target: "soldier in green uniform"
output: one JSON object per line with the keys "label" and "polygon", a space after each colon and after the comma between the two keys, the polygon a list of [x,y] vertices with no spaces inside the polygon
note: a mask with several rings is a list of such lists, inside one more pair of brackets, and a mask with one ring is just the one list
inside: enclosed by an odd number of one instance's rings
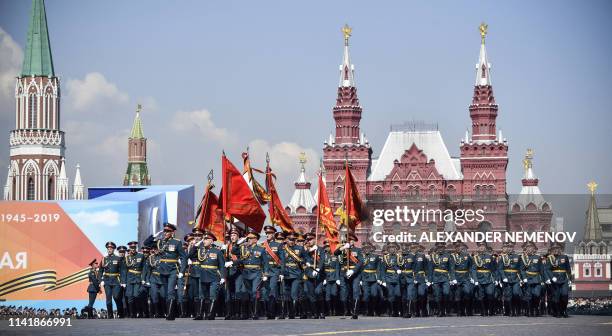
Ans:
{"label": "soldier in green uniform", "polygon": [[435,251],[430,255],[429,272],[429,282],[433,285],[434,297],[438,311],[438,316],[441,317],[446,316],[446,304],[449,300],[450,294],[450,286],[458,284],[457,283],[454,270],[455,264],[445,247],[445,243],[441,242],[437,242]]}
{"label": "soldier in green uniform", "polygon": [[[120,294],[121,302],[122,302],[121,309],[118,309],[117,311],[119,318],[125,318],[123,317],[129,316],[129,308],[127,304],[127,299],[125,294],[127,286],[127,283],[126,286],[121,286],[120,290]],[[122,245],[117,247],[117,252],[119,257],[125,260],[126,253],[127,251],[127,247]],[[127,278],[127,273],[126,275],[126,280]]]}
{"label": "soldier in green uniform", "polygon": [[241,238],[241,232],[235,227],[230,230],[229,235],[225,240],[227,244],[222,245],[221,248],[224,252],[225,265],[227,273],[227,279],[224,287],[225,299],[225,320],[239,319],[241,310],[240,303],[240,299],[239,295],[243,292],[242,285],[243,287],[242,272],[238,266],[237,260],[240,253],[240,244],[244,242],[245,238]]}
{"label": "soldier in green uniform", "polygon": [[[192,316],[196,317],[201,306],[200,281],[199,262],[196,255],[195,257],[192,252],[197,249],[196,245],[200,245],[203,237],[204,231],[196,227],[193,227],[191,235],[194,239],[189,239],[188,244],[185,250],[188,257],[188,264],[185,276],[187,280],[185,284],[187,287],[182,289],[186,292],[186,296],[187,300],[186,309],[192,312]],[[178,290],[181,290],[180,286]]]}
{"label": "soldier in green uniform", "polygon": [[[189,259],[187,256],[187,263],[183,277],[177,279],[177,299],[179,311],[179,317],[181,318],[190,317],[189,306],[189,297],[188,293],[189,289],[189,280],[191,277],[191,273],[190,268]],[[182,246],[185,253],[188,256],[187,252],[189,245],[193,243],[194,238],[192,233],[187,233],[183,238]]]}
{"label": "soldier in green uniform", "polygon": [[522,294],[521,285],[520,269],[521,265],[520,256],[513,251],[514,244],[510,242],[505,242],[502,248],[502,252],[498,259],[498,277],[501,281],[503,292],[503,298],[504,316],[515,316],[519,315],[520,309],[520,299]]}
{"label": "soldier in green uniform", "polygon": [[281,273],[281,262],[279,254],[279,249],[282,244],[282,240],[277,240],[275,236],[277,232],[275,228],[270,225],[264,226],[264,231],[266,235],[266,240],[261,244],[265,251],[264,260],[267,266],[268,272],[268,281],[263,284],[262,289],[262,296],[265,302],[266,314],[267,319],[275,319],[280,306],[277,301],[279,298],[279,276]]}
{"label": "soldier in green uniform", "polygon": [[472,269],[472,279],[474,280],[476,300],[480,303],[481,316],[488,316],[491,312],[491,305],[493,302],[493,298],[497,269],[494,257],[487,251],[487,244],[483,242],[477,243],[478,251],[474,256],[474,261]]}
{"label": "soldier in green uniform", "polygon": [[389,316],[398,317],[401,309],[400,305],[401,301],[401,297],[400,278],[402,273],[402,269],[404,261],[401,254],[399,252],[399,245],[394,242],[387,244],[386,253],[383,254],[380,266],[380,278],[381,284],[385,289],[386,287],[387,295],[386,295],[389,307]]}
{"label": "soldier in green uniform", "polygon": [[307,253],[306,264],[304,271],[304,304],[302,305],[302,317],[308,318],[311,317],[317,319],[321,317],[320,308],[317,304],[317,294],[315,290],[319,281],[321,264],[315,239],[315,233],[309,232],[304,235],[305,241],[304,247]]}
{"label": "soldier in green uniform", "polygon": [[401,266],[401,273],[400,282],[402,297],[402,317],[407,318],[412,317],[416,300],[416,291],[414,273],[414,258],[416,251],[416,245],[413,243],[407,243],[402,246],[402,258],[403,262]]}
{"label": "soldier in green uniform", "polygon": [[[241,294],[242,300],[242,319],[246,319],[249,315],[254,320],[258,320],[258,293],[261,288],[261,283],[268,281],[267,272],[267,266],[264,262],[265,249],[257,244],[260,237],[259,233],[255,232],[249,232],[246,237],[246,244],[240,246],[239,258],[235,262],[242,268],[243,286],[243,290]],[[248,313],[250,306],[250,315]]]}
{"label": "soldier in green uniform", "polygon": [[424,253],[424,247],[416,242],[414,246],[415,249],[413,266],[415,286],[416,286],[417,299],[416,306],[416,317],[425,317],[428,315],[427,308],[427,291],[431,284],[428,279],[428,277],[429,261]]}
{"label": "soldier in green uniform", "polygon": [[223,252],[212,243],[217,240],[216,236],[210,232],[203,233],[203,239],[197,242],[190,250],[189,259],[197,261],[196,265],[192,263],[192,268],[191,272],[197,275],[200,296],[198,300],[199,305],[194,320],[204,320],[202,319],[215,320],[216,304],[219,292],[219,287],[225,283],[227,276],[225,266],[225,261]]}
{"label": "soldier in green uniform", "polygon": [[526,252],[521,257],[521,277],[523,280],[523,301],[527,304],[526,315],[529,316],[539,316],[539,304],[542,288],[542,284],[544,281],[543,275],[544,271],[540,256],[536,254],[537,248],[533,242],[526,243]]}
{"label": "soldier in green uniform", "polygon": [[97,294],[101,292],[100,285],[100,279],[99,275],[98,270],[99,265],[96,259],[95,259],[89,263],[90,269],[88,276],[88,280],[89,282],[87,290],[89,297],[89,301],[86,310],[90,319],[94,318],[93,306],[96,300]]}
{"label": "soldier in green uniform", "polygon": [[374,316],[374,307],[377,307],[380,299],[378,293],[379,295],[378,285],[383,283],[382,280],[380,266],[380,257],[375,252],[375,248],[373,244],[369,242],[365,242],[362,247],[363,255],[363,265],[361,273],[361,281],[363,292],[363,301],[367,309],[367,316]]}
{"label": "soldier in green uniform", "polygon": [[143,270],[143,278],[145,281],[145,286],[150,287],[150,296],[151,300],[150,311],[150,317],[157,318],[165,316],[164,310],[160,308],[160,304],[164,304],[166,300],[167,286],[160,275],[160,261],[161,257],[156,245],[150,246],[151,252],[150,256],[148,257]]}
{"label": "soldier in green uniform", "polygon": [[340,286],[340,295],[346,315],[347,302],[349,302],[348,297],[349,293],[352,293],[352,300],[351,319],[358,319],[360,298],[361,296],[361,270],[363,266],[364,259],[361,249],[355,246],[355,244],[358,240],[357,236],[351,232],[348,235],[348,242],[344,244],[333,253],[340,258],[340,260],[344,276]]}
{"label": "soldier in green uniform", "polygon": [[468,246],[462,242],[455,243],[456,251],[452,254],[451,258],[454,263],[454,271],[457,284],[454,289],[454,299],[457,312],[459,316],[470,316],[472,313],[473,283],[472,275],[473,259],[471,255],[467,252]]}
{"label": "soldier in green uniform", "polygon": [[555,243],[552,247],[552,253],[548,258],[546,265],[546,283],[550,284],[552,288],[552,308],[553,316],[568,318],[567,310],[569,291],[571,287],[571,283],[572,275],[570,261],[569,257],[563,253],[563,245],[559,243]]}
{"label": "soldier in green uniform", "polygon": [[126,267],[123,258],[122,258],[114,254],[116,246],[115,242],[108,242],[104,245],[107,249],[107,256],[103,257],[102,261],[99,267],[99,274],[101,281],[100,286],[104,288],[106,299],[106,303],[108,314],[108,318],[113,318],[113,307],[112,302],[114,299],[118,312],[122,311],[123,307],[122,308],[121,288],[125,287],[126,275]]}
{"label": "soldier in green uniform", "polygon": [[167,309],[166,320],[174,320],[176,316],[176,305],[177,293],[176,291],[177,279],[182,278],[187,266],[187,260],[186,255],[180,240],[174,238],[174,234],[176,230],[175,224],[165,223],[163,231],[164,235],[161,239],[157,239],[152,235],[145,240],[145,244],[156,244],[160,258],[159,271],[162,281],[166,287],[167,297]]}
{"label": "soldier in green uniform", "polygon": [[144,317],[151,318],[150,299],[150,284],[147,284],[148,279],[146,273],[146,265],[148,261],[150,254],[150,247],[145,245],[141,249],[143,256],[144,261],[143,264],[143,268],[141,276],[141,290],[140,297],[142,298],[142,302],[144,313]]}
{"label": "soldier in green uniform", "polygon": [[340,263],[338,257],[332,253],[329,241],[325,240],[323,244],[323,248],[320,255],[321,261],[321,268],[323,275],[323,280],[320,285],[322,293],[324,293],[325,305],[328,311],[328,315],[337,315],[336,303],[338,296],[338,288],[340,285]]}
{"label": "soldier in green uniform", "polygon": [[144,316],[144,305],[141,294],[142,278],[142,271],[145,263],[145,259],[142,253],[138,252],[138,242],[134,241],[128,242],[129,252],[124,258],[127,269],[127,278],[125,295],[127,299],[128,310],[132,318]]}
{"label": "soldier in green uniform", "polygon": [[284,285],[285,296],[287,301],[286,306],[288,307],[289,319],[294,319],[296,314],[298,300],[301,294],[300,291],[302,285],[303,275],[303,268],[305,267],[306,251],[300,246],[295,243],[298,238],[298,234],[294,233],[290,233],[287,238],[288,242],[284,245],[280,255],[282,272],[280,276],[279,276]]}

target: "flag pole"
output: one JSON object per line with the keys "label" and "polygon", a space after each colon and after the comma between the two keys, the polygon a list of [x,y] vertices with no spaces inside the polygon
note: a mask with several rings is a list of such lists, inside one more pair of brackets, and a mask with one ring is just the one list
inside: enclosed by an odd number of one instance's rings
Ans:
{"label": "flag pole", "polygon": [[344,205],[345,221],[346,237],[346,241],[349,245],[349,248],[347,250],[347,256],[346,260],[347,266],[347,273],[350,269],[350,253],[349,230],[349,225],[348,202],[349,198],[348,191],[348,172],[349,174],[348,167],[348,154],[349,153],[345,152],[345,169],[344,192]]}
{"label": "flag pole", "polygon": [[[317,199],[317,217],[315,229],[315,244],[317,247],[316,251],[315,249],[314,263],[314,267],[316,270],[318,251],[318,238],[320,222],[320,204],[321,206],[320,199],[321,199],[320,186],[318,186]],[[322,159],[320,163],[319,175],[320,177],[318,183],[319,185],[322,181]]]}

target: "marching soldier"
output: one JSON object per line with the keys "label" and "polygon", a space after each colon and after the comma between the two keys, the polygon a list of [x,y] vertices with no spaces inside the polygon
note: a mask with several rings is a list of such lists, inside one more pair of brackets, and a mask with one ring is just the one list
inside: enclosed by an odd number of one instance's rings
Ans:
{"label": "marching soldier", "polygon": [[190,316],[188,305],[189,305],[189,297],[188,293],[189,289],[189,280],[191,277],[191,269],[187,252],[189,245],[193,243],[194,238],[192,233],[187,233],[183,238],[182,246],[185,253],[187,257],[186,259],[187,261],[185,271],[182,278],[177,278],[177,299],[179,311],[179,317],[184,318]]}
{"label": "marching soldier", "polygon": [[176,288],[177,280],[183,277],[187,264],[186,255],[180,240],[174,238],[174,234],[176,230],[176,226],[165,222],[163,231],[164,235],[162,239],[155,239],[153,235],[149,236],[144,244],[156,244],[160,258],[159,271],[162,281],[166,287],[167,295],[167,311],[166,320],[175,320],[176,301],[177,297]]}
{"label": "marching soldier", "polygon": [[455,280],[457,281],[457,286],[455,286],[455,294],[454,298],[457,311],[460,316],[472,316],[473,281],[471,272],[473,265],[473,258],[467,251],[468,246],[462,242],[458,242],[456,245],[456,252],[451,256],[454,263]]}
{"label": "marching soldier", "polygon": [[416,247],[413,243],[407,243],[402,246],[402,258],[403,262],[401,266],[402,274],[400,278],[400,283],[402,294],[402,317],[406,318],[410,318],[413,314],[416,296],[416,290],[413,266],[414,266]]}
{"label": "marching soldier", "polygon": [[279,254],[282,243],[281,239],[276,239],[277,230],[273,226],[267,225],[263,227],[266,234],[266,239],[262,245],[265,251],[264,262],[266,263],[268,271],[268,281],[264,283],[263,290],[263,297],[265,301],[267,319],[276,319],[279,296],[279,277],[281,273],[281,262]]}
{"label": "marching soldier", "polygon": [[141,276],[141,291],[140,296],[141,296],[144,313],[144,317],[151,317],[150,302],[150,284],[147,284],[148,279],[146,273],[146,267],[150,253],[150,247],[145,245],[141,249],[143,256],[144,261],[143,264],[143,268]]}
{"label": "marching soldier", "polygon": [[430,282],[433,286],[434,296],[438,311],[438,316],[442,317],[446,316],[446,304],[450,295],[450,285],[457,285],[457,280],[455,279],[454,268],[455,264],[451,258],[450,254],[445,250],[445,243],[441,242],[435,243],[436,249],[431,255],[429,266],[429,270]]}
{"label": "marching soldier", "polygon": [[389,316],[398,317],[401,309],[400,305],[401,299],[400,278],[402,273],[402,269],[404,261],[399,251],[399,245],[394,242],[387,245],[387,251],[383,256],[380,265],[380,274],[382,285],[387,291],[387,298],[389,306]]}
{"label": "marching soldier", "polygon": [[521,267],[520,256],[514,253],[513,250],[514,244],[510,242],[505,242],[502,248],[502,252],[498,259],[498,277],[501,281],[503,288],[503,298],[504,316],[517,316],[520,311],[521,285],[521,279],[520,275]]}
{"label": "marching soldier", "polygon": [[103,257],[102,261],[99,267],[99,274],[101,281],[100,286],[104,288],[106,299],[106,303],[109,319],[113,319],[113,310],[112,302],[114,299],[118,312],[122,312],[122,308],[121,288],[125,287],[126,271],[124,259],[114,254],[116,246],[115,242],[108,242],[104,245],[107,249],[107,256]]}
{"label": "marching soldier", "polygon": [[186,292],[187,305],[186,309],[191,311],[194,317],[196,317],[202,304],[200,300],[201,295],[200,290],[200,276],[199,265],[200,263],[196,255],[192,253],[201,243],[204,232],[195,226],[192,230],[192,235],[193,239],[189,239],[186,251],[188,258],[188,264],[185,277],[187,278],[186,287],[178,289]]}
{"label": "marching soldier", "polygon": [[320,258],[318,252],[318,247],[315,240],[315,233],[310,232],[304,235],[305,241],[304,247],[307,252],[307,260],[306,267],[304,271],[305,275],[304,280],[304,303],[302,311],[302,317],[305,318],[311,317],[317,319],[321,317],[325,318],[323,314],[321,314],[321,308],[317,304],[317,294],[315,291],[320,275]]}
{"label": "marching soldier", "polygon": [[[213,245],[213,242],[217,240],[216,236],[212,232],[207,232],[203,234],[203,239],[198,241],[190,250],[189,259],[198,262],[192,265],[192,274],[197,274],[198,284],[200,296],[198,300],[199,305],[194,320],[215,320],[216,304],[219,292],[219,287],[225,283],[226,279],[225,259],[222,251]],[[197,235],[201,235],[201,232],[196,232]]]}
{"label": "marching soldier", "polygon": [[[121,308],[117,312],[120,318],[124,318],[126,315],[129,316],[129,308],[127,304],[127,298],[125,294],[127,286],[127,283],[126,286],[122,286],[120,289],[120,295],[122,304]],[[117,246],[117,250],[119,257],[125,260],[126,253],[127,251],[127,247],[122,245],[118,247]],[[126,280],[127,278],[127,272],[126,274]]]}
{"label": "marching soldier", "polygon": [[145,263],[143,274],[143,279],[145,282],[145,286],[149,287],[151,303],[150,308],[150,316],[154,318],[163,317],[165,312],[160,307],[160,303],[165,303],[167,294],[167,286],[160,275],[161,256],[156,245],[150,246],[151,253]]}
{"label": "marching soldier", "polygon": [[88,318],[90,319],[94,318],[93,306],[96,300],[97,294],[101,292],[100,285],[100,279],[98,269],[99,265],[96,259],[95,259],[89,263],[90,269],[88,274],[88,278],[89,284],[87,290],[89,297],[89,301],[86,310],[88,314]]}
{"label": "marching soldier", "polygon": [[546,273],[546,283],[551,285],[552,291],[552,306],[553,316],[568,318],[567,309],[569,291],[571,287],[571,281],[572,275],[569,257],[562,253],[563,249],[563,245],[556,243],[552,245],[552,254],[548,258]]}
{"label": "marching soldier", "polygon": [[375,248],[373,244],[369,242],[363,244],[362,250],[364,254],[363,259],[364,259],[362,272],[361,273],[361,280],[363,292],[363,301],[367,308],[367,316],[374,316],[374,306],[376,308],[379,300],[378,291],[378,285],[386,285],[382,279],[380,267],[380,257],[375,254]]}
{"label": "marching soldier", "polygon": [[287,300],[286,307],[288,305],[289,319],[294,319],[296,314],[297,305],[300,295],[300,288],[302,284],[303,272],[303,268],[305,265],[306,251],[300,246],[295,243],[298,238],[298,234],[294,233],[290,233],[287,238],[288,240],[284,246],[280,256],[281,256],[282,273],[279,277],[284,284],[285,296]]}
{"label": "marching soldier", "polygon": [[224,288],[225,296],[225,320],[240,319],[240,299],[239,295],[243,290],[242,272],[238,267],[237,261],[240,253],[240,244],[245,240],[240,237],[240,231],[236,228],[232,228],[229,233],[229,237],[226,237],[227,246],[223,244],[221,248],[224,252],[225,265],[227,273],[227,277]]}
{"label": "marching soldier", "polygon": [[[235,261],[242,270],[243,289],[242,293],[242,319],[247,319],[249,315],[254,320],[258,320],[258,312],[257,308],[258,304],[258,291],[260,290],[262,281],[264,282],[268,281],[267,272],[267,268],[264,261],[265,250],[257,244],[260,237],[259,233],[251,232],[246,235],[246,244],[240,246],[239,258]],[[234,262],[230,261],[229,263],[230,267]],[[251,314],[248,313],[250,308]]]}
{"label": "marching soldier", "polygon": [[128,242],[129,250],[128,255],[124,257],[125,262],[127,269],[127,280],[125,293],[127,300],[129,316],[133,318],[137,317],[143,317],[144,310],[141,293],[142,279],[142,271],[145,263],[145,259],[142,253],[138,252],[138,242],[134,241]]}
{"label": "marching soldier", "polygon": [[417,243],[413,245],[415,250],[413,267],[414,273],[414,281],[416,288],[417,297],[416,308],[416,317],[427,317],[427,289],[431,284],[428,279],[427,271],[429,267],[428,265],[429,261],[423,252],[425,248],[421,245]]}
{"label": "marching soldier", "polygon": [[319,286],[321,287],[321,292],[324,293],[325,305],[329,311],[329,315],[336,315],[337,308],[335,310],[338,293],[338,288],[340,285],[340,263],[338,257],[332,253],[329,241],[325,240],[323,244],[323,249],[320,256],[321,260],[321,267],[324,279]]}
{"label": "marching soldier", "polygon": [[536,254],[537,248],[534,242],[528,242],[526,245],[526,252],[521,257],[521,277],[523,280],[524,291],[523,292],[523,300],[527,305],[526,316],[539,316],[539,304],[542,288],[541,283],[543,283],[543,270],[542,263],[539,256]]}
{"label": "marching soldier", "polygon": [[474,256],[474,263],[472,269],[472,278],[474,281],[476,298],[480,305],[481,312],[481,316],[488,316],[491,312],[490,310],[493,303],[493,297],[496,278],[496,266],[494,258],[487,250],[487,244],[484,242],[477,243],[478,251]]}
{"label": "marching soldier", "polygon": [[360,297],[361,293],[360,283],[361,283],[361,271],[364,260],[361,249],[355,246],[355,244],[358,240],[357,236],[351,232],[348,236],[348,242],[343,245],[334,252],[334,254],[340,257],[340,261],[342,265],[342,271],[345,272],[341,286],[340,294],[346,316],[349,291],[352,290],[352,312],[351,319],[358,319]]}

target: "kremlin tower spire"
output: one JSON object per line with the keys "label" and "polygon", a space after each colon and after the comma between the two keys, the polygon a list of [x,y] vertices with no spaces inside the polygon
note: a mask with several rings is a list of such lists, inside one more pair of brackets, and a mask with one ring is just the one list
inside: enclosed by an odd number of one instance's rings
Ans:
{"label": "kremlin tower spire", "polygon": [[80,166],[78,163],[76,166],[76,173],[73,188],[73,199],[76,200],[81,200],[85,199],[85,195],[84,186],[82,183],[80,171]]}
{"label": "kremlin tower spire", "polygon": [[127,186],[151,185],[151,180],[148,171],[146,159],[146,146],[147,140],[144,136],[140,112],[142,107],[139,103],[136,110],[136,114],[130,136],[128,140],[128,165],[126,173],[124,177],[123,185]]}
{"label": "kremlin tower spire", "polygon": [[339,68],[340,74],[336,103],[333,109],[333,116],[335,123],[335,136],[330,135],[329,139],[324,144],[323,164],[327,180],[329,197],[335,210],[342,202],[344,170],[344,161],[348,161],[357,184],[359,192],[365,195],[366,179],[371,166],[371,158],[372,150],[365,136],[361,133],[360,124],[362,109],[357,94],[354,66],[351,61],[349,49],[349,41],[352,35],[352,28],[346,25],[341,30],[343,37],[343,54],[342,63]]}
{"label": "kremlin tower spire", "polygon": [[311,183],[306,179],[305,172],[306,154],[302,152],[299,159],[300,165],[300,173],[294,185],[295,186],[295,190],[286,208],[286,209],[294,224],[294,228],[304,232],[308,232],[316,226],[317,214],[316,212],[317,202],[310,191]]}
{"label": "kremlin tower spire", "polygon": [[15,93],[16,104],[15,115],[15,127],[10,133],[9,143],[10,147],[10,167],[4,195],[6,200],[51,200],[62,199],[56,192],[62,188],[59,184],[60,165],[63,165],[65,146],[64,132],[60,129],[60,83],[54,71],[44,0],[33,0],[32,5],[22,68],[16,80]]}
{"label": "kremlin tower spire", "polygon": [[590,241],[594,241],[598,242],[602,240],[602,232],[601,225],[599,219],[596,201],[595,197],[595,193],[597,185],[594,181],[590,181],[587,185],[591,195],[589,203],[589,207],[586,213],[586,222],[584,234],[583,241],[587,242]]}

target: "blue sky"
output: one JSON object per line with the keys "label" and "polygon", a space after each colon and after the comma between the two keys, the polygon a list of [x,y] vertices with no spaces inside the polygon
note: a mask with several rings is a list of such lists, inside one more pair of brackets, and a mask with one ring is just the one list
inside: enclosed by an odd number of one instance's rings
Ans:
{"label": "blue sky", "polygon": [[[482,20],[489,24],[487,47],[495,96],[500,108],[497,124],[509,141],[508,193],[520,191],[521,160],[527,147],[535,150],[534,169],[544,193],[584,193],[589,179],[598,181],[600,193],[611,193],[612,88],[612,4],[608,1],[461,1],[332,2],[244,1],[61,1],[46,1],[48,21],[55,69],[62,79],[63,128],[67,133],[67,163],[73,167],[79,161],[86,186],[120,184],[126,167],[127,137],[137,102],[142,102],[144,131],[149,140],[150,171],[154,183],[197,184],[197,199],[209,169],[220,170],[219,155],[224,148],[236,163],[240,152],[249,144],[255,161],[262,162],[266,151],[271,151],[273,167],[278,171],[281,196],[288,201],[293,181],[298,175],[298,151],[306,151],[311,160],[307,169],[312,177],[324,141],[334,127],[331,110],[335,100],[343,40],[339,29],[346,23],[352,26],[351,52],[363,114],[362,127],[378,156],[391,124],[414,120],[437,122],[451,155],[458,155],[459,141],[470,124],[468,108],[472,95],[480,39],[477,28]],[[31,2],[0,0],[0,84],[1,132],[6,135],[14,122],[14,77],[21,66],[19,53],[25,42]],[[0,148],[0,165],[8,165],[8,142]],[[75,169],[68,169],[71,180]]]}

